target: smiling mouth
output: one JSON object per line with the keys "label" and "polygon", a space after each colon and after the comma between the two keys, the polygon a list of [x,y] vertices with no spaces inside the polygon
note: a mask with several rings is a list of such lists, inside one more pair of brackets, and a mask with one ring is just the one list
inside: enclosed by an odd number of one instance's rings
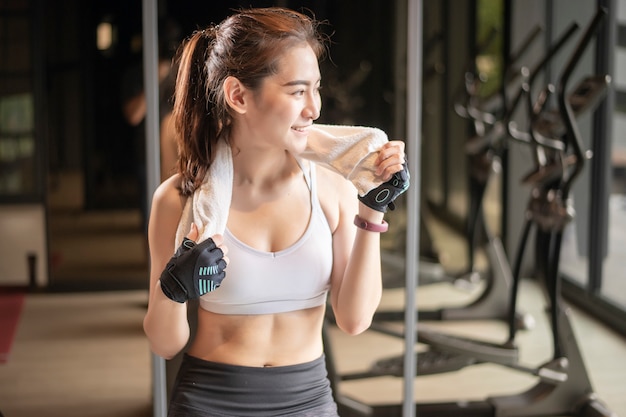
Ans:
{"label": "smiling mouth", "polygon": [[304,126],[306,127],[292,127],[292,129],[298,132],[300,132],[304,133],[308,131],[309,126]]}

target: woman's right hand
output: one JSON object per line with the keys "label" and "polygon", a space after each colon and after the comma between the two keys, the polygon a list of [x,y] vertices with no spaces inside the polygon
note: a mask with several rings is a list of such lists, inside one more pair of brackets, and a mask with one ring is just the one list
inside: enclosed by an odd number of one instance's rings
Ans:
{"label": "woman's right hand", "polygon": [[166,266],[160,277],[161,289],[168,298],[179,303],[183,303],[190,299],[195,299],[218,288],[225,277],[225,269],[227,265],[226,249],[223,245],[223,236],[215,235],[198,244],[195,243],[199,235],[197,226],[193,223],[190,231]]}

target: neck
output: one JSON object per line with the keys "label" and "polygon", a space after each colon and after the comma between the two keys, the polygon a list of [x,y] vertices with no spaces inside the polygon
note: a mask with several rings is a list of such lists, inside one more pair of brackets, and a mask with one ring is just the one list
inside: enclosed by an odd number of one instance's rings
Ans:
{"label": "neck", "polygon": [[267,187],[279,182],[292,175],[299,167],[295,159],[289,152],[285,151],[250,149],[240,149],[233,145],[232,151],[233,155],[234,185],[258,185]]}

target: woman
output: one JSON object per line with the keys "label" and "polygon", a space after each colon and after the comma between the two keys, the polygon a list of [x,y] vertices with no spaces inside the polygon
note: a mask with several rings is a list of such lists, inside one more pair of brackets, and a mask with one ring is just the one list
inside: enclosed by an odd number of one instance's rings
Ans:
{"label": "woman", "polygon": [[[161,184],[154,195],[149,227],[151,278],[149,307],[143,324],[153,353],[171,359],[186,346],[190,335],[185,301],[199,297],[197,332],[186,351],[171,398],[169,416],[337,416],[325,368],[321,332],[328,295],[338,327],[351,335],[366,331],[381,297],[380,234],[386,224],[383,219],[387,204],[407,187],[403,187],[381,206],[369,194],[358,198],[353,185],[338,174],[299,157],[306,148],[311,125],[320,116],[320,75],[318,61],[325,48],[315,22],[302,14],[279,8],[241,10],[217,26],[193,34],[182,46],[174,109],[179,145],[178,173]],[[225,232],[200,241],[201,227],[193,222],[175,253],[178,228],[185,204],[202,185],[216,157],[217,143],[226,143],[232,153],[232,190]],[[404,167],[404,142],[390,141],[379,150],[375,163],[380,182],[387,181]]]}

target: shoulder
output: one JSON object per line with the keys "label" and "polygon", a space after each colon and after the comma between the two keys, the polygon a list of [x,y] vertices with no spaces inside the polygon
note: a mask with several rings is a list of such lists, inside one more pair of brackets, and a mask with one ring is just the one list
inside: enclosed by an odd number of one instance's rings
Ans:
{"label": "shoulder", "polygon": [[151,257],[156,260],[162,261],[169,258],[174,249],[176,233],[183,211],[186,200],[179,192],[180,178],[178,174],[169,178],[159,185],[153,194],[153,198],[150,213],[148,231],[148,238],[150,247]]}
{"label": "shoulder", "polygon": [[338,192],[349,192],[356,193],[356,189],[351,182],[347,180],[339,174],[324,166],[323,165],[315,164],[316,174],[318,179],[318,183],[320,187],[326,191],[326,187],[332,187]]}
{"label": "shoulder", "polygon": [[172,223],[174,222],[177,224],[182,214],[186,198],[180,195],[180,184],[181,182],[179,174],[175,174],[161,183],[157,188],[153,194],[151,213],[151,217],[160,222]]}
{"label": "shoulder", "polygon": [[167,206],[171,205],[175,206],[179,205],[185,199],[180,194],[180,189],[181,179],[179,174],[175,174],[165,180],[158,186],[153,195],[153,203]]}

